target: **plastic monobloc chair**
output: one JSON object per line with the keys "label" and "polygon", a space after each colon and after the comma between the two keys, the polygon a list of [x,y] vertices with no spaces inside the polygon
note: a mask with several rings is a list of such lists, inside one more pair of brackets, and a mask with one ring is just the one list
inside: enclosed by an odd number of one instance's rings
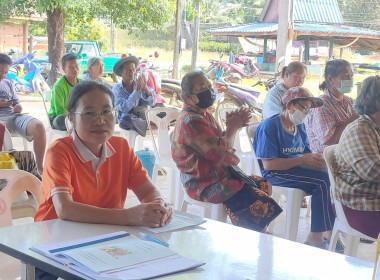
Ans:
{"label": "plastic monobloc chair", "polygon": [[[177,120],[180,113],[178,109],[171,107],[158,107],[156,108],[150,108],[146,113],[146,118],[153,142],[153,149],[156,159],[156,163],[153,170],[152,182],[155,183],[157,178],[158,166],[164,167],[168,168],[168,176],[169,180],[168,189],[169,196],[168,199],[171,204],[174,204],[174,209],[179,209],[179,205],[181,190],[180,192],[181,183],[180,183],[176,164],[172,158],[169,132],[170,124]],[[153,134],[152,123],[157,127],[158,137]]]}
{"label": "plastic monobloc chair", "polygon": [[[40,186],[41,182],[34,176],[27,172],[19,170],[8,170],[2,169],[0,172],[0,178],[7,180],[7,184],[0,192],[0,201],[2,205],[2,211],[0,211],[0,227],[12,226],[12,218],[18,218],[31,216],[33,217],[36,211],[40,197]],[[0,256],[0,279],[16,279],[21,277],[21,279],[32,279],[34,275],[27,275],[27,268],[25,264],[21,263],[21,267],[19,260],[13,258],[1,253]],[[33,202],[28,205],[25,204],[17,206],[17,199],[27,190],[33,198]],[[16,216],[14,212],[15,208],[17,211]],[[24,210],[21,212],[17,210]]]}
{"label": "plastic monobloc chair", "polygon": [[218,204],[214,204],[212,203],[195,200],[189,197],[185,191],[184,194],[181,208],[181,212],[187,212],[187,208],[189,204],[196,205],[204,208],[203,215],[204,217],[208,218],[222,222],[226,222],[227,216],[227,214],[222,203]]}
{"label": "plastic monobloc chair", "polygon": [[[46,90],[48,91],[44,91],[41,95],[44,107],[48,121],[48,126],[49,132],[48,134],[47,145],[50,145],[53,141],[53,140],[57,138],[53,136],[58,136],[58,138],[65,137],[69,135],[69,132],[65,130],[61,130],[55,129],[52,128],[50,122],[46,101],[50,103],[51,99],[52,90]],[[66,124],[68,123],[66,118]]]}
{"label": "plastic monobloc chair", "polygon": [[332,197],[333,203],[335,208],[336,216],[330,243],[329,246],[329,251],[334,251],[339,237],[339,232],[344,233],[346,238],[344,254],[355,257],[357,252],[358,245],[360,241],[360,238],[376,241],[375,239],[368,236],[352,228],[349,224],[346,218],[341,202],[336,199],[335,192],[336,183],[335,180],[335,172],[334,168],[335,162],[335,158],[334,151],[337,145],[332,145],[325,148],[323,154],[326,164],[328,168],[328,172],[330,180],[330,186]]}
{"label": "plastic monobloc chair", "polygon": [[[290,188],[272,185],[272,197],[278,204],[282,196],[286,196],[286,219],[285,234],[285,238],[289,240],[296,241],[298,229],[299,220],[301,205],[303,198],[309,194],[300,189],[294,188]],[[254,174],[258,176],[262,176],[261,171],[255,151],[252,148],[252,155],[254,162]],[[260,123],[251,123],[247,128],[247,132],[252,144],[253,142],[254,134],[257,127]],[[268,232],[273,233],[274,228],[276,220],[273,220],[268,227]]]}

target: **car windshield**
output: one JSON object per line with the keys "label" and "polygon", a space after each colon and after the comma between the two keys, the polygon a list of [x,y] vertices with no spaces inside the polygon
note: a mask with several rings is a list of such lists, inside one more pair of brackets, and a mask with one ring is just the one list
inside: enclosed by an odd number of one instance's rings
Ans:
{"label": "car windshield", "polygon": [[65,53],[70,53],[77,54],[79,53],[82,46],[81,44],[65,44]]}

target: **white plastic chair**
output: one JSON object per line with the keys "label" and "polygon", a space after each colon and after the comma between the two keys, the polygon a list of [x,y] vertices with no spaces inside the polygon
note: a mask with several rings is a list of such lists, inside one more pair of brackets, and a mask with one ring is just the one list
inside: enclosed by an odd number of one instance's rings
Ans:
{"label": "white plastic chair", "polygon": [[189,204],[196,205],[202,207],[203,207],[204,211],[203,212],[203,217],[208,218],[222,222],[226,222],[227,216],[227,214],[222,203],[218,204],[214,204],[212,203],[195,200],[189,197],[186,192],[182,192],[184,193],[184,195],[181,208],[181,212],[187,212],[187,208]]}
{"label": "white plastic chair", "polygon": [[[0,192],[0,201],[2,205],[2,211],[0,211],[0,227],[12,226],[12,218],[29,217],[32,212],[32,218],[36,211],[40,197],[40,181],[34,176],[27,172],[19,170],[4,170],[0,170],[0,178],[7,179],[8,183]],[[0,279],[16,279],[20,278],[20,272],[23,280],[29,277],[34,277],[34,275],[26,275],[27,271],[25,264],[21,264],[18,260],[4,254],[0,254]],[[30,205],[30,210],[23,212],[26,215],[19,216],[23,213],[14,214],[14,210],[17,199],[26,191],[28,191],[32,196],[35,203]]]}
{"label": "white plastic chair", "polygon": [[339,237],[339,232],[346,234],[346,238],[344,254],[355,257],[357,252],[358,245],[360,241],[360,238],[376,241],[376,239],[370,237],[352,228],[349,224],[345,216],[341,202],[336,199],[335,192],[335,170],[334,172],[335,158],[334,151],[337,145],[332,145],[324,149],[323,155],[326,162],[328,168],[328,172],[330,180],[330,186],[331,194],[336,213],[336,217],[330,242],[329,247],[329,251],[334,251]]}
{"label": "white plastic chair", "polygon": [[[304,197],[308,195],[307,193],[300,189],[294,188],[290,188],[272,185],[272,197],[278,204],[282,196],[286,196],[286,217],[285,238],[289,240],[296,241],[299,221],[300,211],[302,201]],[[254,175],[262,176],[257,157],[254,150],[252,148],[252,155],[254,162]],[[254,134],[257,127],[260,123],[252,123],[247,128],[247,132],[252,144],[253,142]],[[272,234],[275,224],[275,219],[268,225],[268,232]]]}
{"label": "white plastic chair", "polygon": [[133,129],[127,130],[120,128],[120,136],[124,137],[127,141],[130,146],[135,150],[140,150],[144,147],[142,147],[142,143],[139,142],[141,141],[137,141],[137,147],[135,147],[136,143],[136,139],[137,137],[141,139],[141,136],[134,130]]}
{"label": "white plastic chair", "polygon": [[[153,142],[153,149],[156,159],[156,163],[153,170],[152,180],[154,184],[156,181],[158,170],[158,166],[164,167],[168,168],[168,174],[169,182],[168,187],[169,195],[168,199],[171,204],[174,204],[175,209],[179,209],[180,194],[181,182],[180,184],[177,168],[171,154],[171,149],[169,132],[170,124],[178,118],[180,111],[174,108],[160,107],[155,108],[150,108],[146,113],[146,117]],[[154,135],[151,123],[156,125],[158,132],[158,137]]]}
{"label": "white plastic chair", "polygon": [[[50,103],[51,99],[52,90],[46,90],[48,91],[44,91],[41,95],[43,103],[47,118],[48,122],[48,127],[49,133],[48,131],[47,145],[49,145],[52,143],[54,139],[68,136],[70,134],[65,130],[61,130],[53,129],[51,126],[48,111],[46,104],[46,101]],[[65,121],[67,124],[67,119]],[[54,136],[58,136],[59,137],[54,137]]]}

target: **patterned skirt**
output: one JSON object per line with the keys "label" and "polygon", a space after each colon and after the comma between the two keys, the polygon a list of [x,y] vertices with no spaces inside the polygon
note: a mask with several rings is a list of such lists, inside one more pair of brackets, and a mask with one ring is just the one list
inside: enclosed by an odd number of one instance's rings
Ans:
{"label": "patterned skirt", "polygon": [[239,192],[229,199],[223,202],[224,207],[233,224],[238,226],[257,231],[261,231],[284,210],[269,196],[269,182],[263,178],[258,176],[251,176],[255,182],[256,186],[245,184]]}

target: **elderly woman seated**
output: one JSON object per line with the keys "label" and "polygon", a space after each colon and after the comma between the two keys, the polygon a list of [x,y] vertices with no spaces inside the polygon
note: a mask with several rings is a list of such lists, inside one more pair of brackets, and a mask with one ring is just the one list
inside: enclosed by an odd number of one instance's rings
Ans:
{"label": "elderly woman seated", "polygon": [[233,224],[258,231],[262,230],[283,211],[270,196],[271,186],[267,181],[260,177],[238,176],[239,171],[236,167],[239,161],[231,145],[232,140],[238,129],[247,124],[250,118],[250,114],[248,108],[241,108],[226,116],[226,131],[222,132],[213,115],[206,110],[214,104],[215,94],[208,79],[203,72],[193,71],[184,76],[181,83],[183,98],[185,105],[177,121],[172,140],[172,156],[181,173],[181,180],[188,195],[193,199],[207,202],[223,204]]}
{"label": "elderly woman seated", "polygon": [[103,84],[111,89],[112,89],[113,85],[113,84],[106,81],[102,78],[102,77],[104,73],[104,64],[101,58],[99,57],[90,57],[92,58],[88,59],[87,66],[87,70],[83,73],[81,77],[85,80],[91,81],[95,81],[100,83]]}
{"label": "elderly woman seated", "polygon": [[330,195],[330,184],[324,160],[321,154],[312,154],[309,147],[309,143],[305,129],[304,122],[311,108],[322,106],[323,103],[321,99],[313,97],[305,88],[297,87],[288,89],[282,100],[286,105],[286,109],[280,114],[266,119],[260,124],[256,130],[254,140],[254,148],[256,152],[262,172],[265,178],[274,185],[284,187],[301,189],[307,193],[312,195],[312,203],[311,230],[305,243],[311,245],[323,248],[327,247],[325,240],[330,240],[335,216],[331,206]]}
{"label": "elderly woman seated", "polygon": [[336,160],[336,170],[335,174],[336,182],[335,194],[337,198],[342,204],[347,220],[351,227],[373,238],[377,238],[380,231],[380,76],[366,78],[363,83],[361,90],[356,100],[355,108],[358,114],[360,115],[358,119],[349,124],[343,132],[335,152]]}

